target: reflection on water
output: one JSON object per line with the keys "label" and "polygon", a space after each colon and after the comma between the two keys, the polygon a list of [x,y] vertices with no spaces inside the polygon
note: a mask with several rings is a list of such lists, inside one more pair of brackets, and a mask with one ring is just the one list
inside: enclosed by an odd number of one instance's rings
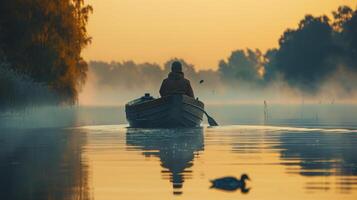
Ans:
{"label": "reflection on water", "polygon": [[40,129],[27,131],[21,130],[1,130],[0,141],[0,199],[5,200],[15,200],[34,199],[38,200],[45,199],[64,199],[68,200],[81,199],[85,200],[89,199],[88,174],[87,167],[82,158],[82,148],[86,142],[86,135],[71,133],[61,130]]}
{"label": "reflection on water", "polygon": [[152,130],[134,129],[128,129],[126,137],[126,145],[136,147],[141,150],[143,155],[148,157],[155,156],[160,158],[161,166],[164,168],[161,172],[164,179],[169,179],[173,187],[173,194],[177,195],[182,194],[182,189],[185,179],[190,178],[191,174],[190,168],[192,168],[194,157],[199,155],[199,151],[202,151],[204,146],[203,133],[203,128],[195,128],[193,129],[156,129]]}
{"label": "reflection on water", "polygon": [[[0,199],[104,199],[172,199],[175,194],[181,199],[274,199],[334,199],[356,199],[357,191],[357,159],[355,155],[357,148],[357,130],[339,129],[281,127],[275,126],[225,126],[213,128],[179,129],[174,130],[162,129],[129,129],[122,125],[111,125],[107,126],[90,126],[67,129],[58,128],[52,129],[0,129]],[[228,192],[211,188],[211,180],[221,177],[231,176],[239,178],[243,174],[248,174],[252,180],[247,182],[247,188],[255,188],[244,196],[239,190]]]}
{"label": "reflection on water", "polygon": [[[291,165],[288,169],[288,173],[296,173],[305,176],[335,176],[337,179],[337,187],[344,192],[349,192],[357,182],[357,157],[355,154],[357,151],[357,138],[356,133],[332,134],[325,134],[320,132],[304,133],[296,133],[292,132],[290,133],[282,134],[280,137],[280,144],[276,148],[282,149],[280,155],[283,160],[297,160],[298,162]],[[308,182],[306,188],[309,190],[328,190],[331,186],[329,182],[323,181],[318,182]],[[298,169],[294,168],[299,165]]]}
{"label": "reflection on water", "polygon": [[[311,192],[315,190],[318,192],[329,190],[334,188],[338,193],[348,193],[357,190],[357,158],[354,153],[357,152],[357,131],[349,129],[335,129],[279,127],[259,126],[241,126],[238,131],[233,128],[222,130],[216,130],[227,136],[233,138],[231,143],[233,152],[242,155],[254,155],[258,154],[263,155],[269,152],[273,153],[275,152],[279,153],[279,162],[261,163],[268,166],[275,165],[281,165],[286,166],[285,171],[287,175],[291,174],[306,177],[306,182],[304,188],[307,192]],[[236,130],[239,134],[234,133]]]}
{"label": "reflection on water", "polygon": [[357,140],[356,133],[332,134],[325,134],[320,132],[298,133],[292,132],[280,135],[280,144],[275,148],[282,149],[280,155],[283,160],[296,160],[301,161],[297,164],[302,168],[298,171],[291,170],[289,173],[298,173],[304,176],[314,176],[349,175],[357,176],[357,167],[356,169],[357,158],[354,153],[357,152]]}

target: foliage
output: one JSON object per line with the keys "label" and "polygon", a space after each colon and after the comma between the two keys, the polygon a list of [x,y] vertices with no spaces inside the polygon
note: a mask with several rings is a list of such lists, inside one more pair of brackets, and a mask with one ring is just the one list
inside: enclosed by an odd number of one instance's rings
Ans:
{"label": "foliage", "polygon": [[57,95],[49,90],[49,89],[46,85],[39,83],[33,81],[31,77],[19,73],[15,71],[11,67],[8,63],[2,61],[0,64],[0,94],[3,94],[0,100],[0,110],[4,111],[8,108],[23,108],[27,106],[42,105],[48,105],[56,103],[59,99]]}
{"label": "foliage", "polygon": [[263,65],[262,67],[263,61],[263,54],[258,50],[254,50],[249,49],[245,50],[239,50],[233,51],[227,61],[223,60],[220,61],[218,70],[223,82],[235,84],[237,81],[241,81],[258,83],[261,81],[264,74]]}
{"label": "foliage", "polygon": [[102,88],[112,89],[113,88],[119,88],[126,91],[131,91],[139,89],[153,90],[158,90],[164,78],[166,78],[171,70],[171,63],[177,60],[182,63],[184,75],[190,80],[193,87],[198,87],[200,80],[204,79],[204,85],[209,88],[213,88],[219,81],[217,72],[210,70],[201,70],[197,71],[193,65],[180,58],[173,58],[164,63],[163,66],[153,63],[135,63],[134,61],[112,62],[110,63],[98,61],[93,61],[89,63],[89,71],[93,73],[96,84]]}
{"label": "foliage", "polygon": [[80,54],[82,49],[91,42],[87,34],[86,27],[89,13],[92,11],[92,7],[84,4],[83,0],[2,0],[0,3],[0,47],[11,66],[11,68],[19,73],[28,76],[34,81],[47,86],[61,96],[61,102],[72,103],[76,101],[78,92],[86,77],[87,68],[87,63],[83,60]]}
{"label": "foliage", "polygon": [[287,29],[280,38],[278,48],[269,50],[265,55],[266,61],[264,65],[266,73],[265,80],[271,80],[279,74],[291,85],[307,91],[313,92],[319,89],[319,84],[333,74],[341,66],[351,69],[357,70],[357,11],[345,6],[340,6],[337,11],[333,12],[333,19],[332,21],[326,16],[315,17],[307,14],[304,19],[300,21],[297,29]]}
{"label": "foliage", "polygon": [[334,47],[332,37],[332,29],[329,24],[327,16],[319,17],[314,17],[308,14],[299,24],[298,29],[285,31],[279,42],[280,47],[275,56],[275,65],[276,69],[283,74],[285,78],[289,83],[303,87],[303,89],[308,89],[316,85],[316,82],[327,74],[333,69],[326,58],[333,56]]}
{"label": "foliage", "polygon": [[334,25],[338,32],[337,35],[339,35],[340,41],[342,47],[342,51],[340,55],[341,56],[343,56],[345,62],[344,63],[348,68],[357,71],[357,10],[353,10],[350,8],[346,6],[340,6],[337,11],[333,13],[335,21]]}
{"label": "foliage", "polygon": [[164,75],[162,70],[159,65],[155,64],[147,63],[138,64],[132,61],[117,62],[113,62],[109,63],[97,61],[91,61],[90,64],[90,71],[94,73],[97,80],[98,84],[105,87],[118,86],[122,86],[128,90],[138,88],[136,87],[150,86],[154,84],[158,87],[159,83],[161,83],[161,79]]}

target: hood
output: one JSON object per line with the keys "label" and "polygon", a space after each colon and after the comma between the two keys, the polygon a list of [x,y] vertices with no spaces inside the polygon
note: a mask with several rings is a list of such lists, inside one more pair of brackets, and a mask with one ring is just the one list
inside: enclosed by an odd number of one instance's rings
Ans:
{"label": "hood", "polygon": [[184,79],[184,73],[182,72],[170,72],[168,76],[169,79],[173,80],[177,80]]}

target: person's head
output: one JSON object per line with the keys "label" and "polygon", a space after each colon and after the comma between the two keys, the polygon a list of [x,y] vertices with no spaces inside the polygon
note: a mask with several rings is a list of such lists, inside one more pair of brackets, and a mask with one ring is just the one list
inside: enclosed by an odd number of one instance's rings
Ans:
{"label": "person's head", "polygon": [[179,72],[182,72],[182,66],[181,62],[177,61],[174,61],[171,65],[171,71],[173,72],[177,72],[175,73]]}

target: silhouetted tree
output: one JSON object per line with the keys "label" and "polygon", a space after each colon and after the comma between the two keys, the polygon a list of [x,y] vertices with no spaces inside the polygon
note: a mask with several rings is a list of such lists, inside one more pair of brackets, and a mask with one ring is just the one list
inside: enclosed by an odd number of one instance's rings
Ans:
{"label": "silhouetted tree", "polygon": [[276,60],[275,60],[278,49],[274,49],[276,48],[272,49],[267,50],[267,51],[264,56],[264,69],[265,73],[264,74],[264,78],[265,82],[269,83],[269,82],[274,80],[277,78],[278,74],[277,70],[275,66],[276,66]]}
{"label": "silhouetted tree", "polygon": [[135,63],[134,61],[112,62],[110,63],[98,61],[91,61],[89,64],[89,68],[96,78],[97,83],[99,87],[103,87],[108,89],[133,90],[154,91],[158,90],[164,78],[166,78],[171,70],[171,63],[176,60],[179,60],[183,66],[183,71],[186,77],[191,80],[193,87],[197,87],[199,85],[199,81],[203,79],[205,80],[204,85],[207,86],[199,89],[207,89],[211,90],[215,88],[219,82],[219,76],[217,72],[212,70],[196,70],[195,66],[182,59],[178,59],[171,59],[165,62],[163,66],[153,63]]}
{"label": "silhouetted tree", "polygon": [[115,62],[108,63],[104,62],[96,61],[91,61],[90,64],[90,69],[95,75],[99,85],[106,87],[122,87],[128,89],[134,89],[153,86],[157,88],[160,86],[163,77],[165,76],[163,71],[158,64],[144,63],[140,63],[138,64],[133,61]]}
{"label": "silhouetted tree", "polygon": [[333,25],[336,31],[336,35],[338,42],[342,49],[339,55],[343,58],[343,62],[344,66],[350,69],[357,70],[357,10],[354,10],[347,6],[340,6],[334,13],[333,11],[334,21]]}
{"label": "silhouetted tree", "polygon": [[324,16],[318,17],[314,17],[308,14],[304,19],[300,21],[298,28],[296,30],[290,29],[286,30],[279,41],[279,47],[275,53],[274,58],[271,58],[274,66],[283,76],[289,84],[308,90],[313,90],[317,89],[317,84],[321,80],[323,80],[328,73],[334,70],[334,66],[328,60],[333,57],[336,46],[334,45],[333,38],[333,30],[329,23],[328,17]]}
{"label": "silhouetted tree", "polygon": [[263,67],[262,65],[263,61],[263,57],[262,53],[258,49],[254,51],[250,49],[245,50],[239,50],[233,51],[227,61],[223,60],[219,61],[219,67],[218,71],[223,82],[230,83],[236,83],[236,81],[240,81],[253,82],[257,83],[262,80],[262,77],[264,73]]}
{"label": "silhouetted tree", "polygon": [[12,68],[19,72],[30,76],[33,80],[47,85],[61,96],[61,102],[73,103],[76,101],[78,92],[86,77],[87,68],[87,64],[82,58],[80,54],[82,49],[91,41],[87,35],[86,26],[88,19],[88,15],[92,11],[92,7],[84,4],[84,0],[2,0],[0,3],[0,46]]}

